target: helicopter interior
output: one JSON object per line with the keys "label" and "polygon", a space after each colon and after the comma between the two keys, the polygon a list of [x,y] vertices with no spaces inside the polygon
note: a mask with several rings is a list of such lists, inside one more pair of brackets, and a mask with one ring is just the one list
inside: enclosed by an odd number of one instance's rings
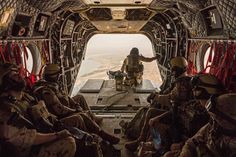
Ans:
{"label": "helicopter interior", "polygon": [[[171,79],[169,65],[169,60],[176,56],[183,56],[189,61],[188,73],[192,75],[199,73],[210,73],[218,77],[229,91],[236,91],[236,0],[0,0],[0,63],[9,62],[22,66],[25,69],[24,74],[28,79],[29,85],[33,85],[37,80],[41,79],[42,68],[49,63],[57,63],[61,68],[61,84],[64,90],[70,95],[74,89],[77,76],[80,70],[81,65],[86,55],[87,42],[96,34],[142,34],[148,37],[152,44],[154,50],[153,56],[159,57],[156,61],[163,83],[160,90],[166,89],[171,84]],[[107,80],[101,79],[89,79],[78,93],[83,95],[94,113],[99,116],[104,118],[102,127],[121,138],[121,142],[104,156],[119,156],[130,157],[135,155],[124,148],[124,144],[127,140],[122,133],[122,128],[118,125],[121,120],[130,121],[139,108],[149,105],[146,99],[150,92],[156,90],[149,80],[144,80],[142,85],[135,88],[117,87],[114,79]],[[32,56],[32,66],[25,61]]]}

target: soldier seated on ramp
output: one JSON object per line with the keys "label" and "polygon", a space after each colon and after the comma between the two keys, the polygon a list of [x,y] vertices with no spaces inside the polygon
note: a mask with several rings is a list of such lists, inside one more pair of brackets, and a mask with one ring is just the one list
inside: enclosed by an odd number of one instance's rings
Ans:
{"label": "soldier seated on ramp", "polygon": [[142,83],[142,78],[144,67],[142,63],[142,61],[145,62],[151,62],[157,59],[157,57],[150,57],[152,58],[145,57],[141,55],[139,55],[139,51],[138,48],[135,47],[131,49],[130,53],[123,62],[123,64],[121,68],[121,72],[126,72],[127,74],[126,78],[125,79],[125,84],[129,86],[137,86],[137,85]]}

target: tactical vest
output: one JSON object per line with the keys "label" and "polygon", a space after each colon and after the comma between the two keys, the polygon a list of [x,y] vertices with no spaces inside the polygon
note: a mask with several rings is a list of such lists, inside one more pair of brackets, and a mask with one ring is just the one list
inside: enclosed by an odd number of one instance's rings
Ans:
{"label": "tactical vest", "polygon": [[129,75],[133,75],[133,73],[138,73],[143,72],[143,66],[141,62],[139,60],[139,56],[134,56],[128,55],[127,57],[127,61],[126,70],[128,74]]}

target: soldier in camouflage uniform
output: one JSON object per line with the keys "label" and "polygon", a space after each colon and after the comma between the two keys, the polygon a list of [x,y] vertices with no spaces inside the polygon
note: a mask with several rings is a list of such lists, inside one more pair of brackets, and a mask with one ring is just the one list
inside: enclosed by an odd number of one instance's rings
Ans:
{"label": "soldier in camouflage uniform", "polygon": [[57,131],[55,132],[61,131],[65,129],[69,130],[74,135],[71,135],[75,138],[77,147],[77,151],[76,156],[83,156],[83,154],[85,154],[91,156],[101,157],[102,153],[100,149],[100,146],[97,140],[97,136],[93,134],[93,136],[87,133],[73,127],[74,126],[78,126],[76,127],[83,128],[84,126],[84,122],[82,118],[78,114],[76,117],[76,124],[72,126],[70,125],[66,125],[67,120],[71,125],[70,119],[75,121],[75,117],[67,117],[63,118],[60,120],[54,115],[48,112],[48,111],[43,101],[36,101],[38,100],[26,92],[22,92],[22,98],[13,104],[18,113],[23,116],[27,119],[31,121],[33,124],[37,130],[37,131],[45,133],[52,132]]}
{"label": "soldier in camouflage uniform", "polygon": [[59,90],[59,85],[54,81],[57,81],[59,73],[59,69],[58,65],[52,64],[48,64],[50,65],[46,65],[44,72],[44,78],[47,80],[41,80],[38,82],[36,84],[33,88],[34,89],[34,93],[37,97],[39,100],[43,100],[49,112],[56,116],[67,126],[72,127],[76,127],[82,130],[90,133],[94,133],[98,135],[105,140],[110,142],[111,144],[115,144],[119,143],[119,138],[116,137],[106,132],[100,127],[99,127],[93,119],[93,116],[87,104],[82,106],[74,101],[68,96],[64,94]]}
{"label": "soldier in camouflage uniform", "polygon": [[[74,157],[76,149],[76,145],[74,139],[69,135],[71,135],[68,131],[64,130],[60,132],[56,133],[51,133],[43,134],[36,131],[33,127],[32,123],[29,121],[19,113],[17,108],[15,107],[17,103],[22,97],[23,93],[22,92],[25,86],[25,82],[19,74],[17,69],[10,64],[4,64],[0,70],[0,89],[1,93],[0,98],[1,102],[0,107],[0,137],[1,143],[10,143],[12,147],[15,147],[16,155],[20,157],[27,157],[31,156],[40,157],[58,157],[62,156],[69,157]],[[35,146],[37,146],[37,153],[33,153]],[[9,156],[9,152],[5,152],[4,156]]]}
{"label": "soldier in camouflage uniform", "polygon": [[137,85],[142,83],[143,78],[142,77],[144,68],[142,62],[151,62],[157,59],[157,57],[154,57],[148,58],[141,55],[139,55],[139,51],[138,48],[135,47],[131,49],[130,53],[127,57],[123,62],[123,64],[121,68],[121,72],[125,72],[127,73],[127,77],[125,79],[125,84],[130,86],[134,85],[137,86]]}
{"label": "soldier in camouflage uniform", "polygon": [[[54,110],[58,110],[55,112],[60,112],[61,115],[67,114],[68,112],[72,112],[73,110],[82,111],[85,113],[98,124],[99,124],[102,122],[102,118],[100,117],[95,116],[91,111],[85,99],[82,95],[79,95],[79,94],[72,98],[67,95],[63,88],[61,88],[59,84],[58,85],[60,71],[60,67],[56,64],[47,64],[44,69],[43,74],[43,80],[38,81],[34,87],[35,91],[40,90],[43,86],[44,90],[43,93],[47,93],[47,90],[49,90],[55,93],[56,96],[63,105],[67,107],[68,108],[62,107],[64,108],[60,109],[59,105],[58,108],[55,106],[53,106]],[[47,97],[47,94],[44,94],[44,97]],[[58,114],[53,113],[53,114],[57,115]]]}
{"label": "soldier in camouflage uniform", "polygon": [[236,103],[235,105],[236,99],[236,93],[231,93],[229,94],[225,94],[218,96],[213,96],[208,103],[206,107],[212,119],[209,123],[202,128],[191,138],[186,142],[179,157],[224,157],[222,156],[229,157],[236,157]]}
{"label": "soldier in camouflage uniform", "polygon": [[[165,157],[176,157],[179,155],[182,145],[183,147],[184,141],[188,138],[192,137],[197,131],[207,123],[208,115],[206,112],[205,107],[206,104],[208,99],[213,95],[222,93],[224,91],[221,83],[215,76],[208,74],[201,74],[203,75],[198,75],[192,78],[191,83],[193,87],[193,93],[196,100],[179,107],[178,112],[179,118],[177,119],[178,125],[181,129],[180,133],[182,137],[182,138],[180,143],[175,143],[176,141],[171,140],[169,143],[168,147],[165,149],[169,149],[170,144],[173,143],[170,147],[171,151],[165,154]],[[165,125],[168,126],[168,123],[163,123],[162,121],[162,117],[159,117],[159,119],[157,118],[158,123],[157,121],[156,127],[158,131],[163,132],[161,125]],[[165,134],[160,134],[163,136],[162,139],[164,143],[167,141],[165,137],[170,136],[168,129],[163,131],[167,133]],[[154,121],[150,123],[155,123],[155,119]]]}
{"label": "soldier in camouflage uniform", "polygon": [[174,86],[171,91],[170,90],[168,94],[156,94],[153,98],[151,106],[148,110],[145,119],[144,125],[143,125],[141,133],[138,139],[129,143],[128,143],[124,146],[131,151],[135,151],[141,141],[145,141],[147,140],[150,127],[149,126],[149,120],[154,117],[163,113],[171,108],[171,101],[169,100],[174,100],[180,104],[181,104],[191,99],[192,99],[192,95],[190,83],[191,77],[188,76],[186,71],[187,69],[187,64],[188,66],[187,60],[183,57],[176,57],[170,60],[171,69],[171,72],[174,78],[176,79],[174,83]]}

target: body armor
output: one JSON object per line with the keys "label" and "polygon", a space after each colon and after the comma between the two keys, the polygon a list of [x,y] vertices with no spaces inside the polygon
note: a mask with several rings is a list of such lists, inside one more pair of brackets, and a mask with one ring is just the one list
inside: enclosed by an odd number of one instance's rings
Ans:
{"label": "body armor", "polygon": [[130,77],[131,78],[136,76],[136,73],[142,73],[144,68],[142,63],[140,62],[139,57],[140,56],[136,56],[128,55],[127,58],[127,62],[128,64],[126,66],[126,71],[128,75],[128,77]]}

